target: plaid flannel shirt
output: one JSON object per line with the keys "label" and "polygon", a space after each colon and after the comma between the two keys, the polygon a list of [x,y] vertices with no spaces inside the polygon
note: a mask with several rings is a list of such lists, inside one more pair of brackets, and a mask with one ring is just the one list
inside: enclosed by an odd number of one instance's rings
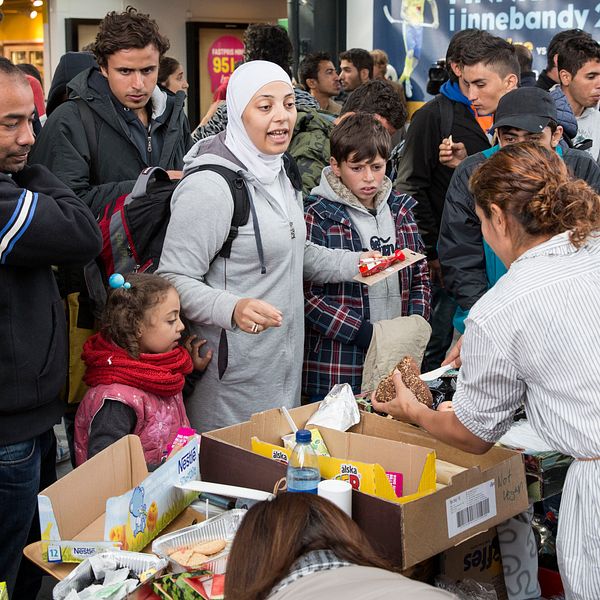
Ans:
{"label": "plaid flannel shirt", "polygon": [[[337,383],[349,383],[356,394],[360,392],[363,364],[367,352],[353,343],[362,322],[370,318],[368,292],[368,285],[354,281],[320,285],[306,281],[304,285],[306,326],[305,331],[305,351],[303,373],[303,393],[307,395],[324,395]],[[305,219],[307,226],[307,239],[322,246],[361,252],[363,248],[358,232],[353,227],[346,208],[341,204],[319,196],[308,196],[305,201]],[[428,320],[430,309],[430,285],[426,260],[422,260],[399,271],[401,298],[401,316],[417,314]],[[396,247],[424,253],[424,246],[412,213],[416,201],[410,196],[392,191],[387,201],[396,223]]]}

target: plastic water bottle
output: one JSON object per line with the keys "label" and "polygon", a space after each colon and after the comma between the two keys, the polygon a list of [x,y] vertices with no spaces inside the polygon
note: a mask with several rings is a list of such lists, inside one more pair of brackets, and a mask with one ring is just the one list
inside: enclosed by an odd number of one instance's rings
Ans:
{"label": "plastic water bottle", "polygon": [[288,465],[287,474],[287,492],[300,492],[317,494],[317,490],[320,479],[320,473],[317,456],[311,446],[311,431],[303,429],[296,431],[296,444],[291,454]]}

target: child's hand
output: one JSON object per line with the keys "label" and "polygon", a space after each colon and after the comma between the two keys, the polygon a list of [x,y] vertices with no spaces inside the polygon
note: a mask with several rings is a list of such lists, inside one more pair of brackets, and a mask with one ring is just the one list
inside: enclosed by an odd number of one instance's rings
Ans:
{"label": "child's hand", "polygon": [[212,358],[213,351],[209,349],[203,358],[200,354],[200,348],[207,343],[207,339],[197,339],[197,335],[191,335],[185,340],[184,346],[189,353],[192,359],[194,368],[195,370],[204,372]]}

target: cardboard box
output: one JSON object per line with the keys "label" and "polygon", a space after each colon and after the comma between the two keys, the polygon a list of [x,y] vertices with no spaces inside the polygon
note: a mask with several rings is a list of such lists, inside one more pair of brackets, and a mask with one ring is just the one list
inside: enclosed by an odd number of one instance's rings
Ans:
{"label": "cardboard box", "polygon": [[38,497],[42,538],[42,557],[49,562],[79,562],[96,553],[120,547],[125,550],[139,551],[194,500],[198,493],[180,490],[175,486],[199,477],[199,441],[197,436],[154,472],[148,474],[140,440],[137,436],[129,435],[116,442],[41,492]]}
{"label": "cardboard box", "polygon": [[443,552],[440,556],[440,574],[454,581],[461,581],[469,579],[479,582],[493,585],[499,600],[508,600],[504,578],[502,561],[498,538],[495,527]]}
{"label": "cardboard box", "polygon": [[[462,452],[442,443],[416,427],[367,413],[361,413],[361,421],[350,431],[372,437],[402,442],[433,449],[439,458],[468,469],[453,477],[448,487],[403,504],[398,504],[361,492],[353,491],[353,517],[374,544],[391,562],[404,569],[443,551],[525,510],[529,506],[522,455],[507,449],[494,447],[482,457]],[[251,442],[253,435],[262,440],[274,440],[290,432],[288,423],[277,409],[253,416],[251,421],[207,433],[202,436],[201,471],[203,480],[243,486],[272,491],[280,478],[285,477],[286,465],[251,452]],[[292,417],[298,426],[303,426],[318,407],[317,403],[291,410]]]}
{"label": "cardboard box", "polygon": [[[435,491],[436,487],[435,462],[435,453],[431,449],[386,439],[377,439],[357,433],[347,433],[321,427],[319,429],[331,456],[318,456],[321,478],[348,480],[354,489],[397,503],[405,503]],[[281,436],[277,435],[277,424],[273,423],[273,411],[253,415],[252,419],[260,432],[259,436],[253,436],[251,442],[251,450],[262,456],[287,462],[291,452],[281,445]],[[398,497],[387,476],[386,471],[402,474],[402,497]]]}

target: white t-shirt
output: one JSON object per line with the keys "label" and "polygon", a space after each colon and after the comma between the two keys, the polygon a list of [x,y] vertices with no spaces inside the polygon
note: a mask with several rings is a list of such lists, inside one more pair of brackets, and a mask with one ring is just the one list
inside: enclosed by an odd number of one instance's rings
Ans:
{"label": "white t-shirt", "polygon": [[600,156],[600,113],[597,109],[592,107],[593,108],[585,108],[580,117],[577,117],[578,128],[578,132],[574,140],[574,144],[578,143],[586,139],[591,139],[593,143],[592,147],[587,150],[597,162]]}

